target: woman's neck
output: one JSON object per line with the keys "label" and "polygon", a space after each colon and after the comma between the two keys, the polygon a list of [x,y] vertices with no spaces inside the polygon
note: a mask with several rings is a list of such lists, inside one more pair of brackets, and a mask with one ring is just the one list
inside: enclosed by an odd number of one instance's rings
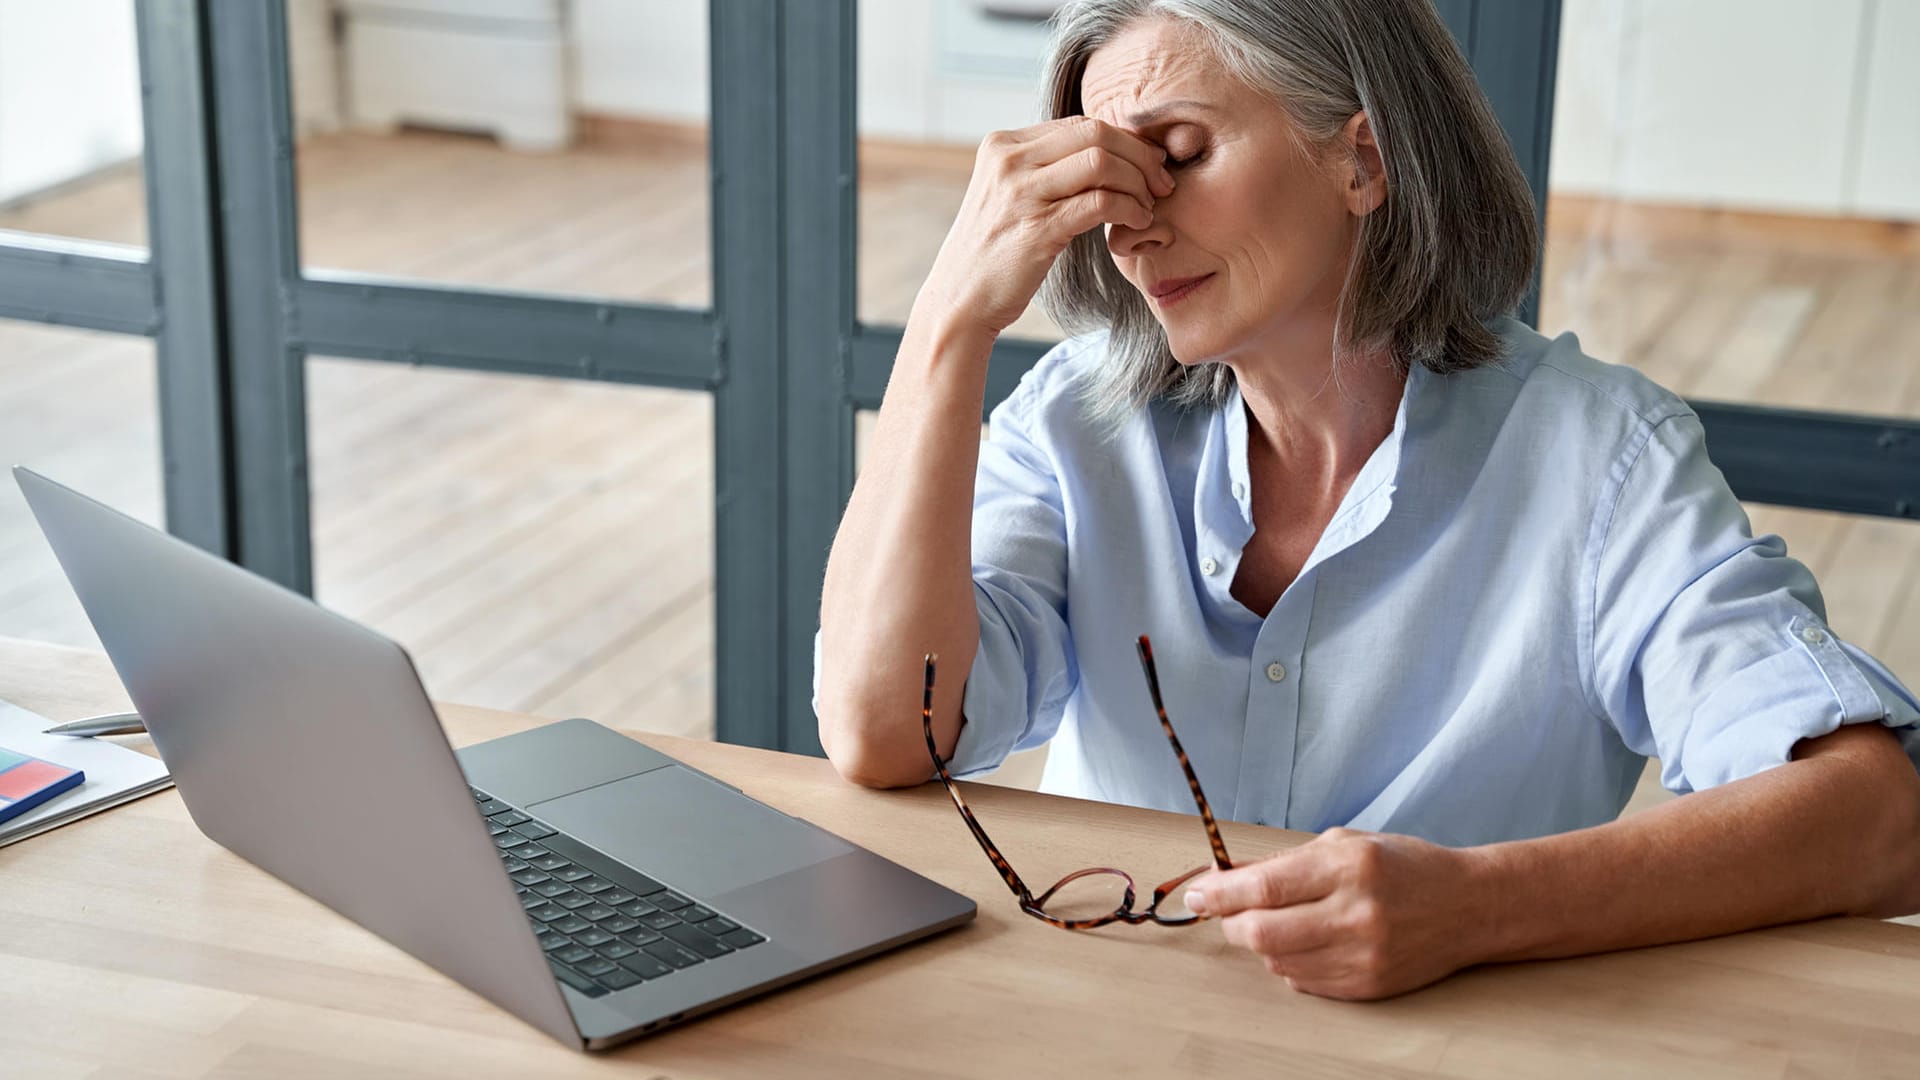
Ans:
{"label": "woman's neck", "polygon": [[1317,363],[1281,362],[1233,366],[1247,413],[1249,458],[1278,465],[1294,484],[1329,494],[1342,492],[1393,428],[1407,378],[1382,349],[1343,357],[1336,376],[1331,358],[1322,357]]}

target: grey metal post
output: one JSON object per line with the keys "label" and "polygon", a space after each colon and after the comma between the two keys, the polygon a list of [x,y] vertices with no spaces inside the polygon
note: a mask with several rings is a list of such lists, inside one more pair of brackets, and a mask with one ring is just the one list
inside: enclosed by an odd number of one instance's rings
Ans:
{"label": "grey metal post", "polygon": [[781,749],[821,754],[810,698],[813,643],[826,558],[854,476],[854,406],[847,392],[855,326],[856,146],[856,5],[853,0],[813,0],[784,7],[782,102],[785,131],[784,239],[785,363],[782,501],[784,522],[783,678],[785,686]]}
{"label": "grey metal post", "polygon": [[230,422],[226,406],[227,358],[223,331],[224,301],[219,261],[220,227],[209,103],[209,73],[201,5],[191,0],[144,0],[136,6],[143,104],[144,170],[154,286],[162,316],[155,331],[166,516],[169,531],[223,558],[234,554]]}
{"label": "grey metal post", "polygon": [[144,335],[154,333],[160,323],[155,280],[144,251],[127,246],[0,230],[0,318]]}
{"label": "grey metal post", "polygon": [[289,328],[299,270],[292,128],[284,2],[226,3],[196,0],[211,63],[219,207],[219,249],[222,268],[235,508],[233,557],[251,570],[296,590],[311,593],[312,581],[303,353],[291,343]]}
{"label": "grey metal post", "polygon": [[716,714],[718,738],[727,742],[773,748],[781,746],[785,664],[782,610],[784,551],[781,512],[782,291],[780,47],[781,5],[768,0],[711,0],[711,136],[713,290],[722,356],[714,404],[716,571]]}
{"label": "grey metal post", "polygon": [[[1543,238],[1547,205],[1547,185],[1562,0],[1441,0],[1439,8],[1466,54],[1503,127],[1533,191]],[[1542,268],[1537,264],[1533,288],[1523,302],[1519,317],[1530,325],[1537,325]]]}

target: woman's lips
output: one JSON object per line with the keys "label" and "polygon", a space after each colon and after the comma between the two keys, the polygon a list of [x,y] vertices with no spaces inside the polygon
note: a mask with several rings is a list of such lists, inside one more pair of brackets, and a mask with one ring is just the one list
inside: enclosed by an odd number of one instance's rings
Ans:
{"label": "woman's lips", "polygon": [[1170,306],[1193,294],[1214,276],[1210,273],[1196,277],[1163,280],[1154,284],[1150,290],[1150,294],[1162,308]]}

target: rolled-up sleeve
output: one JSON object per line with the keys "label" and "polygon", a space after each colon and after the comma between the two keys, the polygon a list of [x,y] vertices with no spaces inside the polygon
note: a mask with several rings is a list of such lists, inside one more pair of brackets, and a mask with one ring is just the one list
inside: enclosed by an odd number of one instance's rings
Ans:
{"label": "rolled-up sleeve", "polygon": [[989,416],[989,438],[983,443],[976,480],[972,526],[972,573],[981,640],[966,681],[963,708],[965,719],[950,767],[956,775],[973,775],[996,769],[1012,751],[1038,746],[1054,735],[1077,680],[1067,609],[1067,513],[1058,472],[1035,420],[1053,365],[1044,359]]}
{"label": "rolled-up sleeve", "polygon": [[1710,463],[1699,419],[1688,411],[1659,420],[1615,466],[1614,497],[1595,519],[1591,556],[1590,665],[1597,702],[1633,750],[1661,758],[1663,785],[1677,793],[1703,789],[1747,777],[1789,760],[1795,744],[1852,723],[1880,722],[1896,730],[1912,760],[1920,766],[1920,701],[1879,662],[1841,639],[1826,625],[1824,603],[1810,571],[1790,556],[1779,536],[1752,537],[1747,517],[1717,468]]}

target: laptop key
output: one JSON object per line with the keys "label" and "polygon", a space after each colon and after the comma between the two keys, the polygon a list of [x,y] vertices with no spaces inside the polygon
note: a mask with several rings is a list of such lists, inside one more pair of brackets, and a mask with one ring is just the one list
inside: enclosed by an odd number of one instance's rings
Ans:
{"label": "laptop key", "polygon": [[609,959],[618,960],[635,954],[639,951],[634,947],[622,941],[613,940],[608,943],[597,947],[596,951],[601,955]]}
{"label": "laptop key", "polygon": [[564,881],[571,883],[581,881],[592,877],[592,873],[579,867],[571,865],[566,865],[555,871],[555,876]]}
{"label": "laptop key", "polygon": [[572,891],[568,885],[555,881],[548,880],[535,886],[530,890],[539,895],[550,898],[555,898],[566,895]]}
{"label": "laptop key", "polygon": [[555,929],[562,933],[573,934],[587,930],[592,924],[567,912],[564,917],[549,924]]}
{"label": "laptop key", "polygon": [[592,899],[584,894],[571,892],[565,895],[555,898],[554,902],[570,910],[581,908],[593,904]]}
{"label": "laptop key", "polygon": [[598,928],[611,933],[617,934],[639,927],[639,922],[624,915],[616,913],[613,917],[597,921]]}
{"label": "laptop key", "polygon": [[614,991],[623,990],[640,984],[642,980],[638,977],[627,971],[616,966],[607,972],[595,977],[597,982],[608,989]]}
{"label": "laptop key", "polygon": [[613,889],[613,884],[600,878],[589,875],[587,878],[575,882],[575,887],[580,891],[590,894],[600,894]]}
{"label": "laptop key", "polygon": [[618,941],[614,935],[596,927],[585,930],[573,935],[574,940],[583,945],[596,948],[603,945]]}
{"label": "laptop key", "polygon": [[586,977],[562,965],[550,961],[550,967],[559,980],[588,996],[596,997],[608,993],[605,989]]}
{"label": "laptop key", "polygon": [[662,939],[658,933],[642,928],[637,928],[618,934],[621,940],[636,947],[640,947]]}
{"label": "laptop key", "polygon": [[592,922],[598,922],[605,919],[620,917],[617,912],[613,909],[597,903],[577,909],[576,914]]}
{"label": "laptop key", "polygon": [[534,843],[529,843],[513,848],[513,854],[530,862],[549,853],[546,848]]}
{"label": "laptop key", "polygon": [[503,812],[489,816],[489,820],[494,824],[503,827],[509,827],[519,825],[528,821],[532,820],[529,816],[519,811],[510,809]]}
{"label": "laptop key", "polygon": [[555,835],[555,830],[537,821],[529,819],[524,823],[513,826],[513,830],[531,840],[537,840]]}
{"label": "laptop key", "polygon": [[529,864],[513,856],[511,852],[501,852],[505,869],[510,875],[530,868]]}
{"label": "laptop key", "polygon": [[676,912],[682,920],[690,924],[698,923],[714,917],[716,913],[701,905],[695,904]]}
{"label": "laptop key", "polygon": [[577,943],[573,943],[552,953],[556,959],[568,964],[575,964],[594,956],[591,950]]}
{"label": "laptop key", "polygon": [[492,799],[489,794],[476,788],[470,788],[470,792],[477,801],[483,803]]}
{"label": "laptop key", "polygon": [[527,845],[532,841],[528,838],[509,831],[493,838],[499,849],[509,850]]}
{"label": "laptop key", "polygon": [[544,871],[553,872],[568,868],[570,863],[564,858],[549,852],[528,858],[529,864]]}
{"label": "laptop key", "polygon": [[709,959],[724,955],[733,951],[732,947],[712,936],[691,926],[682,925],[668,928],[661,932],[668,938]]}
{"label": "laptop key", "polygon": [[716,917],[694,924],[704,931],[717,937],[739,928],[737,924],[723,917],[717,916]]}
{"label": "laptop key", "polygon": [[638,976],[648,979],[655,979],[670,974],[674,969],[670,966],[644,953],[637,954],[618,960],[619,966]]}
{"label": "laptop key", "polygon": [[480,812],[484,815],[488,816],[512,809],[504,803],[489,797],[479,803]]}
{"label": "laptop key", "polygon": [[655,893],[665,890],[665,886],[645,875],[629,871],[620,876],[622,884],[641,897],[648,897]]}
{"label": "laptop key", "polygon": [[510,875],[514,881],[524,886],[534,886],[551,880],[549,875],[536,869],[528,867]]}
{"label": "laptop key", "polygon": [[663,912],[657,912],[643,917],[638,922],[649,929],[659,931],[671,926],[680,925],[680,920],[671,913]]}
{"label": "laptop key", "polygon": [[524,908],[529,910],[547,903],[547,898],[543,897],[536,893],[530,891],[520,896],[520,900]]}
{"label": "laptop key", "polygon": [[597,898],[603,903],[617,907],[633,902],[637,899],[633,894],[624,890],[616,888],[607,892],[597,894]]}
{"label": "laptop key", "polygon": [[594,977],[599,976],[616,969],[616,965],[612,962],[598,957],[575,964],[575,968],[583,974]]}
{"label": "laptop key", "polygon": [[572,942],[566,935],[557,933],[550,933],[540,937],[539,942],[543,951],[551,952],[568,947]]}
{"label": "laptop key", "polygon": [[567,910],[558,906],[548,903],[528,909],[528,915],[532,918],[544,923],[550,923],[567,918],[569,914]]}
{"label": "laptop key", "polygon": [[489,832],[490,836],[497,837],[507,832],[508,827],[494,824],[489,826]]}
{"label": "laptop key", "polygon": [[735,949],[743,949],[762,942],[767,939],[748,929],[742,928],[722,935],[721,940]]}
{"label": "laptop key", "polygon": [[657,897],[649,897],[650,901],[663,910],[674,911],[690,906],[692,901],[676,893],[669,891]]}
{"label": "laptop key", "polygon": [[634,902],[615,905],[622,914],[631,918],[638,918],[655,913],[658,909],[644,901],[634,901]]}
{"label": "laptop key", "polygon": [[642,952],[676,968],[690,967],[702,962],[702,957],[674,942],[662,940],[642,947]]}

